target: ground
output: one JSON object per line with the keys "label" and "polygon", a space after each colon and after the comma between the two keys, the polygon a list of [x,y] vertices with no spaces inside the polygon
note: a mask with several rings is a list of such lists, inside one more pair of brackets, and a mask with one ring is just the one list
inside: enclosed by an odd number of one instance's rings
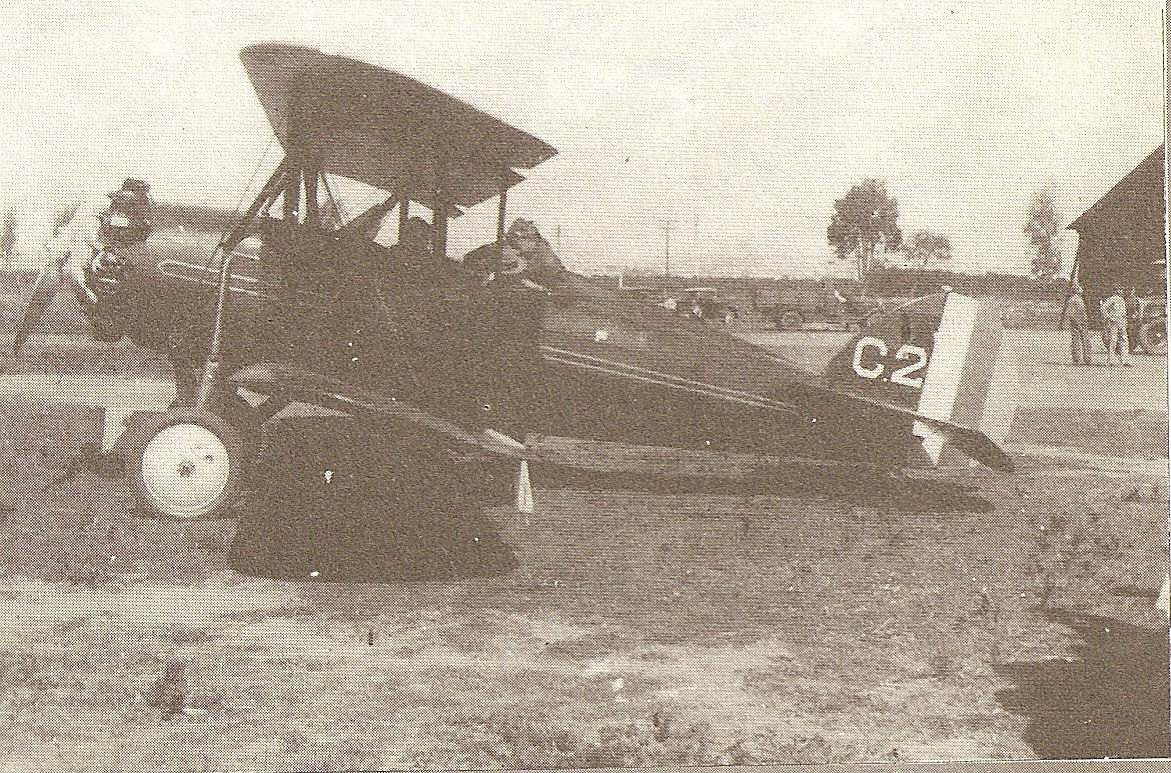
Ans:
{"label": "ground", "polygon": [[[447,524],[451,552],[434,554],[431,580],[383,582],[418,538],[382,500],[378,530],[285,552],[280,566],[263,566],[247,548],[282,536],[280,523],[323,533],[314,518],[351,522],[357,515],[322,499],[308,515],[257,502],[241,523],[226,521],[184,525],[135,518],[125,484],[82,472],[59,480],[77,449],[99,433],[97,411],[6,399],[2,411],[0,582],[0,768],[12,770],[203,769],[332,770],[413,767],[554,767],[1168,755],[1167,628],[1152,604],[1168,565],[1166,358],[1139,357],[1129,371],[1067,366],[1058,334],[1013,331],[1011,341],[1021,358],[1021,405],[1007,445],[1020,467],[1014,475],[967,469],[946,474],[986,506],[942,513],[880,500],[861,503],[791,494],[691,495],[539,489],[532,516],[497,507],[480,523]],[[53,362],[110,374],[160,367],[126,344],[95,346],[68,338],[35,340],[21,367],[49,373]],[[765,343],[813,363],[834,343],[826,333],[772,335]],[[280,500],[308,502],[309,481]]]}

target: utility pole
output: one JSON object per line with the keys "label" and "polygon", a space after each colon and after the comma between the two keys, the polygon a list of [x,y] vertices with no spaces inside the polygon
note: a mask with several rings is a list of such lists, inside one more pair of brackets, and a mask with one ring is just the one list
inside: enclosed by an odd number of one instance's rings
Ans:
{"label": "utility pole", "polygon": [[665,220],[661,225],[664,231],[665,237],[665,276],[670,276],[670,232],[675,222],[670,220]]}

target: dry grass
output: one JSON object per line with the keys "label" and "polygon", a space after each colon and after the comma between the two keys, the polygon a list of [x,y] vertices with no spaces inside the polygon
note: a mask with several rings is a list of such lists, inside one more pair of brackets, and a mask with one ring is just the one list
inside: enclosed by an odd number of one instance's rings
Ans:
{"label": "dry grass", "polygon": [[[608,492],[538,491],[538,510],[527,522],[505,508],[490,513],[491,521],[517,552],[521,567],[504,577],[421,583],[286,583],[247,577],[227,569],[226,553],[235,528],[227,522],[183,526],[133,517],[125,484],[84,474],[47,487],[97,428],[96,413],[28,404],[5,405],[2,417],[0,569],[0,715],[10,727],[0,742],[0,768],[12,770],[290,770],[707,765],[1023,757],[1033,753],[1025,741],[1028,718],[1007,708],[999,696],[1013,685],[997,668],[1077,655],[1078,638],[1052,614],[1063,609],[1157,627],[1150,600],[1118,590],[1157,588],[1166,569],[1167,480],[1028,468],[1013,478],[970,472],[962,480],[996,505],[987,513],[942,513],[761,496],[677,496]],[[1126,417],[1076,414],[1064,443],[1090,442],[1096,428]]]}

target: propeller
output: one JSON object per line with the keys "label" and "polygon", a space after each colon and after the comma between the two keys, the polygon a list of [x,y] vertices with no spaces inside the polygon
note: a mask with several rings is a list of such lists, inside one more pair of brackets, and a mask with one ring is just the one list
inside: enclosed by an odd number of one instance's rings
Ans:
{"label": "propeller", "polygon": [[41,320],[59,290],[65,283],[64,264],[68,257],[68,252],[58,256],[52,256],[40,269],[24,312],[16,329],[12,352],[14,357],[19,355],[32,330]]}
{"label": "propeller", "polygon": [[15,332],[12,354],[18,356],[32,331],[40,322],[59,291],[64,287],[72,289],[83,306],[91,306],[100,300],[88,283],[90,279],[96,282],[95,288],[104,295],[115,292],[120,282],[124,261],[111,251],[95,251],[88,266],[82,261],[77,259],[69,249],[59,253],[46,247],[51,256],[39,271],[24,312]]}

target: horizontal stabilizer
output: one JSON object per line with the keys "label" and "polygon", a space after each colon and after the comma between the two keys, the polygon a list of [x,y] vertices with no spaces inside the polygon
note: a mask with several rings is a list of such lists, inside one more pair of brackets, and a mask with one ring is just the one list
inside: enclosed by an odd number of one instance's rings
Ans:
{"label": "horizontal stabilizer", "polygon": [[870,320],[863,331],[832,359],[825,374],[835,392],[871,405],[912,417],[911,430],[932,462],[939,465],[948,445],[994,469],[1012,470],[1012,462],[985,430],[1003,439],[1015,408],[1014,369],[1009,357],[1001,348],[1003,332],[995,307],[951,291],[920,298],[892,309]]}
{"label": "horizontal stabilizer", "polygon": [[[1013,471],[1014,464],[1006,452],[990,438],[981,431],[964,427],[953,423],[930,418],[925,416],[917,416],[918,422],[925,424],[934,432],[939,433],[943,439],[975,460],[990,468],[1005,471]],[[924,445],[928,444],[925,438]]]}
{"label": "horizontal stabilizer", "polygon": [[947,442],[977,461],[993,469],[1012,472],[1014,464],[1006,452],[994,441],[981,431],[959,425],[951,421],[933,417],[901,405],[862,395],[838,392],[841,397],[863,403],[868,406],[902,414],[914,420],[916,425],[922,425],[936,435],[941,442]]}

